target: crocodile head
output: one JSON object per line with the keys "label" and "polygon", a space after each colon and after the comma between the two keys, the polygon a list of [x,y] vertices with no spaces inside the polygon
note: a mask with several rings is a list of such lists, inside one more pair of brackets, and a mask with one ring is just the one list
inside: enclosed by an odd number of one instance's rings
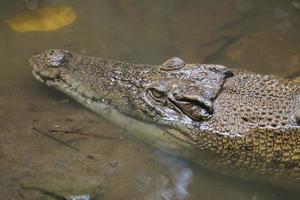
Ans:
{"label": "crocodile head", "polygon": [[299,181],[299,173],[300,151],[299,147],[300,115],[300,86],[298,82],[285,79],[270,75],[262,75],[242,70],[229,69],[220,65],[187,64],[179,58],[172,58],[160,65],[138,65],[115,61],[83,56],[64,50],[49,50],[32,56],[30,62],[33,67],[33,75],[42,82],[63,92],[103,117],[128,130],[137,137],[152,145],[171,151],[192,159],[203,165],[228,174],[240,176],[245,178],[256,177],[280,184],[289,175],[287,182]]}
{"label": "crocodile head", "polygon": [[[136,65],[122,62],[89,57],[78,55],[65,50],[46,50],[48,51],[36,54],[29,60],[33,68],[33,75],[40,81],[65,93],[91,109],[105,117],[110,114],[103,114],[103,110],[113,110],[123,114],[129,116],[139,122],[151,124],[160,124],[168,128],[174,129],[178,131],[170,137],[163,132],[157,138],[167,144],[174,143],[174,138],[178,138],[185,143],[189,143],[189,139],[180,133],[183,132],[194,124],[210,120],[214,112],[214,102],[221,90],[226,79],[232,75],[231,71],[220,65],[208,65],[186,64],[179,58],[172,58],[168,60],[160,66],[144,65]],[[146,136],[146,139],[153,137],[154,133]],[[142,134],[148,134],[143,129]],[[114,121],[117,119],[109,119]]]}

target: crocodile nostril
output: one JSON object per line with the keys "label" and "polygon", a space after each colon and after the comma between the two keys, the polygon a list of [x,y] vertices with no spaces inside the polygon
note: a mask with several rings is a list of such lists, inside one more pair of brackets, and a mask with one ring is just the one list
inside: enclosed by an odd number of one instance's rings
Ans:
{"label": "crocodile nostril", "polygon": [[62,64],[63,64],[63,63],[65,60],[65,53],[59,50],[50,50],[48,53],[48,57],[50,65],[53,66],[57,67],[58,66]]}

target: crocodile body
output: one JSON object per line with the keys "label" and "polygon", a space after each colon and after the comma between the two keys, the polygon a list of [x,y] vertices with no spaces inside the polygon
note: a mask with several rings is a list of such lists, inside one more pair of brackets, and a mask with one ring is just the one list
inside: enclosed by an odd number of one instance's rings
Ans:
{"label": "crocodile body", "polygon": [[130,130],[133,134],[151,144],[193,159],[203,166],[222,173],[251,180],[257,180],[274,184],[299,188],[300,184],[300,82],[290,80],[271,75],[262,75],[243,70],[230,69],[221,65],[186,64],[181,58],[172,58],[160,65],[139,65],[116,61],[83,56],[64,50],[49,50],[32,56],[30,62],[33,67],[33,74],[40,81],[65,93],[95,112],[121,126]]}

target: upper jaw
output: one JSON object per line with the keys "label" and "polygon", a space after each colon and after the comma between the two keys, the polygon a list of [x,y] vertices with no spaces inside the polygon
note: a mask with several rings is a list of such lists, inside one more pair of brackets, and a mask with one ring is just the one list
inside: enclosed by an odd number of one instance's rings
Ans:
{"label": "upper jaw", "polygon": [[39,68],[34,65],[33,64],[33,69],[32,73],[35,78],[39,81],[43,83],[45,83],[49,86],[57,89],[73,97],[74,98],[79,98],[84,99],[84,102],[90,103],[93,101],[100,101],[104,102],[104,99],[95,94],[95,92],[91,91],[92,90],[82,84],[81,85],[79,80],[75,80],[69,75],[62,70],[60,70],[57,68]]}
{"label": "upper jaw", "polygon": [[43,69],[42,71],[42,66],[40,66],[38,61],[40,56],[39,54],[36,54],[32,56],[29,60],[29,62],[32,67],[33,68],[32,73],[35,78],[41,82],[45,82],[48,77],[47,71],[43,72],[42,73]]}
{"label": "upper jaw", "polygon": [[33,69],[32,72],[33,76],[39,81],[43,83],[45,83],[50,86],[55,86],[58,82],[62,82],[64,81],[60,78],[59,78],[61,73],[60,69],[49,68],[44,64],[43,63],[40,57],[40,55],[34,55],[30,58],[29,62]]}
{"label": "upper jaw", "polygon": [[43,59],[42,61],[42,57],[41,54],[34,54],[34,55],[30,57],[29,62],[31,66],[32,66],[34,70],[39,71],[42,67],[40,63],[42,63]]}
{"label": "upper jaw", "polygon": [[39,71],[33,70],[32,69],[32,73],[35,78],[42,83],[46,82],[45,81],[40,75],[38,72]]}
{"label": "upper jaw", "polygon": [[47,67],[46,63],[43,62],[43,59],[42,59],[40,54],[35,54],[37,55],[33,55],[29,60],[29,62],[32,67],[33,68],[32,73],[36,79],[42,82],[54,81],[56,79],[61,76],[61,70],[57,68],[51,68]]}
{"label": "upper jaw", "polygon": [[59,86],[62,86],[67,87],[68,84],[61,79],[57,79],[56,77],[52,77],[49,72],[45,71],[39,71],[34,69],[32,72],[33,76],[39,81],[42,83],[46,83],[48,86],[57,88],[59,84]]}
{"label": "upper jaw", "polygon": [[57,71],[50,71],[46,69],[36,68],[34,68],[32,72],[32,73],[36,79],[37,79],[42,82],[48,82],[59,81],[58,76],[59,76],[59,72]]}

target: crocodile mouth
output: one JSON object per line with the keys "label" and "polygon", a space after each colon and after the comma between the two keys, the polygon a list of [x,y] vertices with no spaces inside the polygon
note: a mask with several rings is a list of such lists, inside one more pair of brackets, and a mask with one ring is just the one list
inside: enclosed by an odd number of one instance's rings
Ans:
{"label": "crocodile mouth", "polygon": [[39,63],[43,63],[43,58],[40,57],[40,53],[31,57],[29,61],[33,68],[32,73],[35,78],[42,83],[44,83],[50,87],[55,88],[69,96],[73,97],[78,101],[83,104],[90,104],[94,102],[104,103],[105,102],[104,98],[95,95],[91,90],[84,86],[80,81],[72,79],[68,74],[66,69],[62,67],[50,66],[44,66]]}
{"label": "crocodile mouth", "polygon": [[49,87],[51,87],[55,88],[64,93],[74,98],[81,103],[86,104],[90,104],[94,102],[102,103],[106,102],[104,98],[97,97],[88,89],[84,87],[77,81],[71,81],[71,78],[67,75],[63,75],[60,73],[54,75],[44,70],[39,70],[33,69],[32,73],[35,78],[42,83],[46,83]]}
{"label": "crocodile mouth", "polygon": [[[73,98],[80,103],[86,107],[92,110],[101,116],[109,121],[113,121],[121,127],[129,131],[134,134],[134,135],[143,139],[143,137],[147,137],[151,144],[159,148],[159,149],[177,153],[181,151],[181,147],[186,153],[193,152],[193,148],[191,148],[191,142],[182,134],[176,130],[171,128],[157,126],[151,123],[136,119],[124,114],[114,107],[110,105],[104,98],[98,98],[87,96],[85,91],[83,87],[78,84],[70,83],[71,78],[67,80],[60,77],[66,77],[59,73],[55,76],[47,71],[43,70],[37,70],[35,67],[32,72],[33,76],[39,81],[46,84],[51,87],[56,89]],[[139,132],[142,130],[142,133]]]}

